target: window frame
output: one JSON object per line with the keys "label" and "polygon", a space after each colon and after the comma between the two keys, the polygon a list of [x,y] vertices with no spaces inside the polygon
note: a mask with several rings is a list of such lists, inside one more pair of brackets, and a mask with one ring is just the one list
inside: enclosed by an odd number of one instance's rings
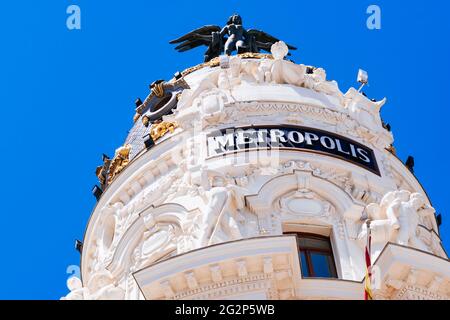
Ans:
{"label": "window frame", "polygon": [[[301,274],[302,278],[313,279],[339,279],[332,242],[330,237],[317,234],[300,232],[289,232],[285,235],[292,235],[296,236],[296,242],[298,255],[300,264]],[[327,259],[332,263],[328,263],[328,267],[331,275],[331,277],[319,277],[315,275],[314,267],[311,256],[311,253],[321,253],[327,256]],[[305,248],[300,246],[300,238],[305,238],[321,240],[325,240],[328,244],[329,249],[311,248]],[[309,270],[302,270],[302,255],[304,255],[306,259],[305,263],[308,269]],[[310,274],[310,276],[306,276],[306,274]]]}

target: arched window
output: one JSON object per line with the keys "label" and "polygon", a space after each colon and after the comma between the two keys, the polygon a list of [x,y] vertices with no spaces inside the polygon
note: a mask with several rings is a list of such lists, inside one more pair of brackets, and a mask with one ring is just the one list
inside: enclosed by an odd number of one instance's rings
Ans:
{"label": "arched window", "polygon": [[297,240],[298,250],[301,267],[302,277],[305,278],[337,278],[337,273],[332,250],[330,238],[318,235],[301,233],[288,233],[291,235],[297,235]]}

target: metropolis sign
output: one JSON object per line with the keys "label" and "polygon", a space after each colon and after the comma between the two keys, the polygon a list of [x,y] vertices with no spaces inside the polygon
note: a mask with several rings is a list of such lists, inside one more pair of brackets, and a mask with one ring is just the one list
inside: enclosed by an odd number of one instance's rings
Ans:
{"label": "metropolis sign", "polygon": [[380,176],[380,173],[373,150],[359,143],[333,133],[311,128],[286,126],[252,126],[254,127],[224,129],[212,133],[207,136],[208,156],[216,156],[231,152],[236,152],[254,149],[282,149],[309,151],[330,155],[356,164]]}

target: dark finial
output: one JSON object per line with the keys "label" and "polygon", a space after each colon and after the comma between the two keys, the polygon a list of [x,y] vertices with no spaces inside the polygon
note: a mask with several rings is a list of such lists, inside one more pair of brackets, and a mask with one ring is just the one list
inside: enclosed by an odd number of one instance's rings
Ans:
{"label": "dark finial", "polygon": [[144,144],[147,150],[151,149],[155,144],[153,139],[150,134],[146,134],[148,135],[144,136],[145,140],[144,139]]}
{"label": "dark finial", "polygon": [[314,70],[315,68],[311,66],[308,66],[306,69],[306,73],[309,74],[313,74],[314,72]]}
{"label": "dark finial", "polygon": [[98,200],[99,200],[103,192],[101,188],[97,185],[95,185],[92,189],[92,193],[98,202]]}
{"label": "dark finial", "polygon": [[138,98],[135,100],[135,104],[136,108],[137,108],[142,105],[142,102],[140,98]]}
{"label": "dark finial", "polygon": [[440,227],[442,224],[442,215],[440,214],[439,213],[436,217],[437,226]]}
{"label": "dark finial", "polygon": [[83,243],[79,240],[75,240],[75,248],[81,255],[83,247]]}
{"label": "dark finial", "polygon": [[110,158],[108,155],[104,154],[102,154],[102,161],[105,162],[111,159]]}
{"label": "dark finial", "polygon": [[157,80],[156,80],[150,84],[149,88],[152,89],[157,85],[164,82],[164,81],[163,79],[159,79]]}
{"label": "dark finial", "polygon": [[182,78],[182,74],[178,71],[174,74],[174,78],[177,80],[181,79]]}
{"label": "dark finial", "polygon": [[405,163],[406,167],[410,170],[411,173],[414,173],[414,169],[415,163],[414,158],[413,156],[409,156],[406,161]]}
{"label": "dark finial", "polygon": [[386,128],[390,133],[391,131],[391,126],[388,122],[388,124],[386,124]]}
{"label": "dark finial", "polygon": [[389,123],[385,123],[383,120],[382,123],[383,129],[384,127],[387,131],[391,132],[391,125]]}

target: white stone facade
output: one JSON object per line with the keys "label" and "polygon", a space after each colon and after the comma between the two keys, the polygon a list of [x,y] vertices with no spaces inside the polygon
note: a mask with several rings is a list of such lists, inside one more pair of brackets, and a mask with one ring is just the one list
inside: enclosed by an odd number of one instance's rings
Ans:
{"label": "white stone facade", "polygon": [[[82,282],[71,280],[71,292],[65,299],[363,299],[365,270],[364,251],[368,218],[372,221],[374,276],[373,291],[376,299],[448,299],[450,295],[450,263],[442,246],[433,210],[425,192],[415,177],[396,156],[387,150],[393,142],[393,135],[383,128],[379,112],[385,101],[372,102],[352,88],[344,95],[335,81],[327,81],[324,69],[314,69],[285,60],[286,48],[282,42],[273,45],[271,57],[230,57],[229,68],[205,66],[183,76],[189,87],[180,95],[177,109],[163,120],[178,123],[178,128],[157,141],[155,146],[134,158],[105,191],[92,214],[85,235],[81,262]],[[270,125],[312,128],[347,138],[372,149],[381,175],[341,158],[309,150],[256,148],[214,156],[208,155],[207,134],[219,129]],[[310,279],[302,276],[295,237],[290,232],[312,233],[330,237],[338,279]]]}

